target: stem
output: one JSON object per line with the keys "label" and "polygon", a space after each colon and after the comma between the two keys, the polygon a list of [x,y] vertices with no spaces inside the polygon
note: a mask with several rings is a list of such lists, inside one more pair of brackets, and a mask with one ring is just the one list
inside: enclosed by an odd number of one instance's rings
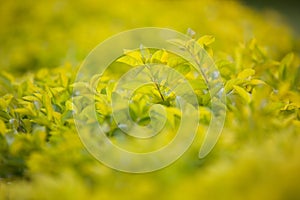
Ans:
{"label": "stem", "polygon": [[150,66],[146,64],[147,69],[149,70],[150,76],[151,81],[153,82],[155,86],[159,93],[160,97],[164,103],[165,101],[165,99],[162,93],[159,85],[155,80],[155,78],[150,69]]}
{"label": "stem", "polygon": [[159,86],[156,82],[154,82],[157,89],[163,102],[165,102],[164,96],[163,96]]}
{"label": "stem", "polygon": [[[189,53],[191,54],[194,61],[195,61],[198,66],[200,70],[201,74],[203,77],[206,83],[207,84],[208,84],[208,80],[204,71],[202,70],[201,65],[199,61],[197,59],[198,56],[193,53],[187,46],[184,47],[188,52]],[[202,57],[201,59],[203,59]]]}

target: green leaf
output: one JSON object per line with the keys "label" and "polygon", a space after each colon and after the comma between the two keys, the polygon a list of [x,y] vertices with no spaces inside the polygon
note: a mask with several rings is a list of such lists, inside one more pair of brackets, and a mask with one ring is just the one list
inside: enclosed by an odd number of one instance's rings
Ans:
{"label": "green leaf", "polygon": [[132,66],[138,66],[143,64],[142,60],[140,59],[135,58],[129,55],[124,55],[126,56],[123,56],[116,61],[119,62]]}
{"label": "green leaf", "polygon": [[231,80],[227,81],[224,88],[226,93],[228,93],[232,91],[233,87],[233,86],[236,82],[236,79],[229,79]]}
{"label": "green leaf", "polygon": [[254,85],[265,85],[267,84],[263,81],[258,79],[252,79],[249,83],[249,84]]}
{"label": "green leaf", "polygon": [[5,110],[6,109],[8,105],[4,99],[0,97],[0,108],[1,110]]}
{"label": "green leaf", "polygon": [[176,70],[183,75],[184,75],[188,74],[191,70],[190,66],[187,64],[182,64],[184,65],[179,65],[178,67],[178,65],[175,67],[173,68]]}
{"label": "green leaf", "polygon": [[66,90],[64,87],[53,87],[55,88],[51,88],[49,89],[53,95],[55,97],[59,96],[62,92]]}
{"label": "green leaf", "polygon": [[294,53],[290,52],[292,53],[288,53],[281,61],[281,65],[290,66],[294,58]]}
{"label": "green leaf", "polygon": [[49,95],[47,94],[49,93],[45,93],[43,97],[43,105],[45,106],[48,120],[51,120],[53,116],[53,111],[54,113],[52,106],[51,100]]}
{"label": "green leaf", "polygon": [[233,87],[238,95],[247,103],[250,103],[251,99],[250,94],[243,88],[239,86],[235,85]]}
{"label": "green leaf", "polygon": [[9,94],[7,94],[2,97],[0,97],[0,109],[5,110],[7,109],[13,98],[13,95]]}
{"label": "green leaf", "polygon": [[37,101],[39,101],[38,97],[34,96],[26,96],[22,97],[22,99],[30,102]]}
{"label": "green leaf", "polygon": [[255,70],[248,68],[246,69],[245,69],[241,72],[238,74],[237,78],[244,79],[248,78],[249,77],[254,75],[255,74]]}
{"label": "green leaf", "polygon": [[67,111],[71,111],[78,112],[77,108],[76,107],[72,102],[71,100],[67,100],[65,104],[65,110]]}
{"label": "green leaf", "polygon": [[14,109],[14,112],[17,113],[24,115],[33,116],[35,115],[33,111],[31,109],[27,108],[18,108]]}
{"label": "green leaf", "polygon": [[284,81],[287,77],[287,68],[291,65],[294,58],[294,54],[292,53],[290,53],[286,55],[281,61],[279,70],[279,74],[280,78],[282,78]]}
{"label": "green leaf", "polygon": [[204,80],[202,79],[197,79],[193,80],[190,80],[189,82],[195,91],[196,90],[200,90],[207,89],[207,86]]}
{"label": "green leaf", "polygon": [[210,57],[213,57],[213,49],[211,47],[205,46],[204,47],[204,48]]}
{"label": "green leaf", "polygon": [[205,35],[201,37],[196,41],[202,46],[207,46],[211,44],[215,41],[215,37],[211,35]]}
{"label": "green leaf", "polygon": [[151,59],[151,63],[167,63],[169,55],[165,50],[158,50],[152,55]]}
{"label": "green leaf", "polygon": [[6,132],[7,131],[5,123],[0,119],[0,134],[4,135]]}
{"label": "green leaf", "polygon": [[167,62],[167,65],[170,67],[179,67],[184,66],[185,62],[186,63],[188,62],[180,57],[176,56],[173,56],[169,57],[169,58]]}

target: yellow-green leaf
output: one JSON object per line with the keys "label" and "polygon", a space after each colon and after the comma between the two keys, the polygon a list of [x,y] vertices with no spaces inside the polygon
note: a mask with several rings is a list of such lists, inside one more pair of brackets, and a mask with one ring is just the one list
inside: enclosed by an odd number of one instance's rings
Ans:
{"label": "yellow-green leaf", "polygon": [[5,123],[0,119],[0,134],[2,134],[2,135],[6,133],[7,130],[6,127]]}
{"label": "yellow-green leaf", "polygon": [[199,43],[199,44],[203,46],[203,45],[207,46],[211,44],[215,41],[215,37],[211,35],[205,35],[201,37],[196,41]]}
{"label": "yellow-green leaf", "polygon": [[286,66],[290,66],[294,58],[294,54],[292,52],[288,54],[281,60],[281,64]]}
{"label": "yellow-green leaf", "polygon": [[238,95],[247,103],[250,103],[251,99],[250,94],[243,88],[239,86],[235,85],[233,87]]}
{"label": "yellow-green leaf", "polygon": [[251,85],[262,85],[267,84],[263,81],[258,79],[252,79],[250,82]]}
{"label": "yellow-green leaf", "polygon": [[255,74],[255,70],[248,68],[246,69],[245,69],[241,72],[239,73],[237,78],[244,79],[248,78],[249,77],[254,75]]}

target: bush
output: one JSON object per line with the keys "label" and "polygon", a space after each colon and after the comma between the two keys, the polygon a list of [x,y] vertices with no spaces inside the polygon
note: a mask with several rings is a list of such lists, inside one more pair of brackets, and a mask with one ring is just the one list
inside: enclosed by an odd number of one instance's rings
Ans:
{"label": "bush", "polygon": [[[0,81],[0,199],[133,199],[151,199],[159,197],[163,199],[296,199],[300,197],[299,189],[300,181],[300,160],[298,154],[300,150],[300,93],[299,40],[278,14],[270,11],[259,13],[248,8],[237,2],[205,1],[150,1],[99,2],[91,1],[25,2],[11,1],[1,2],[0,11],[1,64]],[[91,49],[108,36],[121,31],[141,26],[169,27],[185,33],[189,26],[197,33],[194,37],[207,51],[214,60],[220,72],[225,85],[227,117],[224,129],[220,139],[213,151],[205,159],[198,159],[198,151],[210,119],[211,110],[208,97],[203,93],[203,79],[191,79],[192,68],[181,62],[177,65],[171,66],[175,55],[157,50],[150,50],[151,55],[166,53],[165,57],[149,58],[149,62],[166,63],[180,72],[191,82],[196,92],[201,111],[200,124],[196,139],[190,149],[174,164],[157,172],[135,175],[119,172],[106,167],[94,159],[83,146],[77,134],[72,113],[81,108],[75,108],[71,100],[76,72],[80,63]],[[127,60],[126,55],[113,63],[112,71],[108,71],[97,86],[101,98],[97,99],[96,108],[99,123],[106,124],[109,128],[106,134],[113,140],[119,141],[121,134],[119,128],[112,120],[112,114],[109,108],[109,95],[118,77],[124,73],[120,68],[127,69],[134,67],[143,59],[140,51],[136,51],[131,56],[135,62]],[[148,107],[141,102],[159,103],[173,112],[168,118],[173,126],[168,131],[174,131],[179,118],[173,108],[174,102],[172,95],[164,96],[168,92],[168,88],[148,86],[135,95],[131,107],[131,115],[136,122],[142,125],[149,124]]]}

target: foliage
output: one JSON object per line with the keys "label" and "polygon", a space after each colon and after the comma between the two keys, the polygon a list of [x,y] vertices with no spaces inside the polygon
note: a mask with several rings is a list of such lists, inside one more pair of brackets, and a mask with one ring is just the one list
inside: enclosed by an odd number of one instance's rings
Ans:
{"label": "foliage", "polygon": [[[119,7],[106,1],[107,10],[97,2],[76,1],[69,5],[66,1],[37,3],[22,3],[8,1],[1,2],[2,16],[0,22],[1,53],[0,92],[0,199],[127,199],[151,199],[159,197],[163,199],[295,199],[299,198],[300,162],[298,153],[300,149],[300,60],[296,37],[292,35],[290,29],[274,16],[267,20],[264,15],[251,10],[236,2],[200,1],[158,2],[118,2]],[[75,107],[72,102],[76,65],[100,39],[119,31],[141,25],[168,26],[182,31],[188,29],[182,23],[192,27],[195,32],[189,29],[188,35],[202,46],[214,59],[223,79],[225,86],[227,115],[224,129],[221,138],[213,151],[205,159],[199,160],[197,154],[205,132],[209,123],[211,114],[210,99],[204,79],[186,61],[171,53],[163,50],[142,48],[136,51],[125,51],[123,56],[114,62],[103,76],[95,75],[85,87],[89,89],[96,85],[96,106],[98,121],[107,127],[106,134],[115,142],[123,143],[122,132],[112,119],[110,98],[119,77],[128,70],[141,64],[164,63],[181,73],[191,84],[198,98],[200,113],[200,126],[194,143],[184,156],[171,166],[154,173],[135,175],[118,172],[104,166],[94,159],[85,149],[78,138],[72,116],[73,112],[87,112],[84,99],[78,99],[83,107]],[[161,83],[145,85],[134,93],[130,107],[130,115],[138,124],[145,125],[149,123],[149,107],[155,103],[162,104],[168,111],[168,132],[175,133],[181,115],[174,107],[176,100],[159,75],[150,73],[150,78]],[[127,8],[132,11],[131,5],[139,6],[142,12],[128,12],[121,8]],[[157,140],[152,147],[161,146],[170,136],[161,141]],[[67,45],[70,53],[64,58]],[[18,20],[19,26],[10,26]],[[98,27],[99,19],[104,29]],[[172,19],[179,16],[179,20]]]}

